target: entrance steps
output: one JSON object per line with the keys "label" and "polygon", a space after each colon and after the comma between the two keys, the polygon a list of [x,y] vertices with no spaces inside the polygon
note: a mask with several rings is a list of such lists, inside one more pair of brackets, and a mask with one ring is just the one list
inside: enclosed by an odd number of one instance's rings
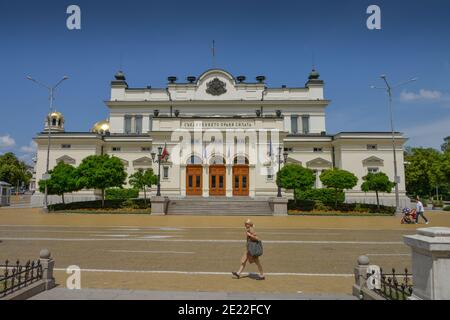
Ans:
{"label": "entrance steps", "polygon": [[264,216],[272,215],[273,213],[269,203],[269,201],[250,198],[248,197],[233,198],[211,197],[207,198],[197,197],[188,197],[181,199],[173,199],[169,201],[167,212],[168,215],[234,215],[255,216],[259,215]]}

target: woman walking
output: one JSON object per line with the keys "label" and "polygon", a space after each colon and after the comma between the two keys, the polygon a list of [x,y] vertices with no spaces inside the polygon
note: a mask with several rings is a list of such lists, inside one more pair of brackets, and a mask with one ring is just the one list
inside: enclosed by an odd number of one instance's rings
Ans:
{"label": "woman walking", "polygon": [[247,246],[246,251],[242,257],[241,262],[240,269],[236,272],[232,272],[233,276],[235,276],[238,280],[241,276],[241,274],[245,267],[248,261],[250,264],[254,263],[258,266],[259,274],[257,280],[265,280],[265,278],[262,266],[258,257],[262,255],[262,244],[260,239],[258,238],[254,229],[254,225],[250,219],[247,219],[245,223],[245,229],[247,241]]}

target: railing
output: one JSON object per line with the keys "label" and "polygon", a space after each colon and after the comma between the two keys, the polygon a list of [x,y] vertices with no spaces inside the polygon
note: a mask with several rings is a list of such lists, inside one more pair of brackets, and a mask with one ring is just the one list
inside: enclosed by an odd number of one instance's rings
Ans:
{"label": "railing", "polygon": [[[24,265],[20,265],[19,259],[16,263],[10,265],[8,260],[6,260],[4,265],[0,265],[0,298],[5,296],[30,285],[35,282],[42,279],[43,275],[42,267],[40,261],[29,261]],[[1,273],[3,269],[3,276]]]}
{"label": "railing", "polygon": [[[408,269],[406,267],[403,273],[396,273],[396,271],[393,267],[392,273],[384,273],[382,268],[380,268],[380,274],[376,276],[375,270],[372,270],[372,273],[368,273],[364,280],[369,281],[373,289],[372,290],[383,298],[389,300],[406,300],[412,295],[413,291],[412,274],[408,273]],[[377,286],[377,281],[380,283]]]}

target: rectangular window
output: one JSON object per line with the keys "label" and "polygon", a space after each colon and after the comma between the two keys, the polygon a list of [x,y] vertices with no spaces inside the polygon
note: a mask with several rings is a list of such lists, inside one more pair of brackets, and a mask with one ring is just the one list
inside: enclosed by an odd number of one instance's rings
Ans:
{"label": "rectangular window", "polygon": [[273,180],[273,169],[272,167],[268,167],[267,170],[267,179],[269,180]]}
{"label": "rectangular window", "polygon": [[63,149],[70,149],[71,147],[71,145],[69,144],[62,144],[61,147]]}
{"label": "rectangular window", "polygon": [[293,148],[291,147],[287,147],[283,149],[285,150],[283,151],[288,152],[293,152]]}
{"label": "rectangular window", "polygon": [[135,118],[135,131],[137,134],[141,134],[142,132],[142,115],[137,115]]}
{"label": "rectangular window", "polygon": [[375,167],[369,167],[368,169],[368,173],[372,173],[374,174],[379,172],[379,168]]}
{"label": "rectangular window", "polygon": [[377,148],[378,148],[376,144],[368,144],[367,146],[367,150],[377,150]]}
{"label": "rectangular window", "polygon": [[306,116],[302,116],[302,126],[303,134],[309,134],[309,118],[310,118],[307,114]]}
{"label": "rectangular window", "polygon": [[224,176],[219,176],[219,187],[221,190],[224,186]]}
{"label": "rectangular window", "polygon": [[216,176],[214,176],[216,175],[212,176],[212,177],[211,185],[212,183],[211,187],[213,188],[216,188]]}
{"label": "rectangular window", "polygon": [[242,188],[245,189],[247,188],[247,176],[242,176]]}
{"label": "rectangular window", "polygon": [[196,187],[199,188],[201,187],[200,178],[200,177],[198,174],[196,177]]}
{"label": "rectangular window", "polygon": [[128,115],[125,115],[124,120],[125,124],[124,122],[124,130],[125,134],[130,134],[131,132],[131,121],[132,117]]}
{"label": "rectangular window", "polygon": [[239,177],[237,174],[235,177],[235,189],[238,190],[239,190]]}
{"label": "rectangular window", "polygon": [[164,179],[168,179],[169,175],[169,167],[163,167],[163,177]]}
{"label": "rectangular window", "polygon": [[323,152],[323,148],[317,147],[315,147],[313,151],[316,152]]}
{"label": "rectangular window", "polygon": [[144,152],[150,152],[151,150],[151,148],[149,147],[141,147],[141,151]]}
{"label": "rectangular window", "polygon": [[112,147],[112,151],[115,152],[120,152],[121,151],[121,147]]}
{"label": "rectangular window", "polygon": [[298,116],[296,115],[291,115],[291,133],[296,134],[298,133]]}
{"label": "rectangular window", "polygon": [[189,188],[192,188],[193,186],[193,177],[194,176],[190,175],[188,177],[188,184]]}

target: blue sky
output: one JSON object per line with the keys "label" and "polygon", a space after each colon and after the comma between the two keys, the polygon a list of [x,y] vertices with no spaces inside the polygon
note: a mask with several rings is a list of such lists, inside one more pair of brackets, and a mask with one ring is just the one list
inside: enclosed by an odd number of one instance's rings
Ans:
{"label": "blue sky", "polygon": [[[112,1],[59,0],[55,1],[0,1],[0,89],[0,152],[13,151],[28,161],[33,151],[30,139],[43,128],[43,121],[48,109],[47,92],[24,78],[29,74],[45,83],[55,83],[64,75],[71,77],[57,90],[55,106],[65,115],[67,131],[88,131],[94,122],[107,117],[107,109],[103,102],[109,98],[109,83],[118,69],[123,68],[131,87],[153,86],[165,88],[167,76],[174,75],[183,80],[187,75],[198,75],[212,66],[211,43],[214,38],[216,45],[216,66],[227,70],[236,75],[244,74],[249,79],[261,74],[267,76],[267,86],[303,86],[312,65],[312,56],[325,84],[326,97],[332,101],[327,112],[327,131],[332,134],[341,131],[389,131],[389,122],[386,96],[381,91],[370,89],[370,85],[382,85],[379,75],[385,72],[394,84],[416,76],[419,80],[395,92],[395,126],[409,137],[408,145],[439,147],[443,137],[450,134],[450,2],[445,0],[415,1],[338,1],[238,0],[216,1],[146,1],[142,0]],[[72,4],[80,5],[82,14],[82,30],[70,32],[66,27],[66,8]],[[366,8],[374,3],[381,7],[382,30],[366,29]]]}

